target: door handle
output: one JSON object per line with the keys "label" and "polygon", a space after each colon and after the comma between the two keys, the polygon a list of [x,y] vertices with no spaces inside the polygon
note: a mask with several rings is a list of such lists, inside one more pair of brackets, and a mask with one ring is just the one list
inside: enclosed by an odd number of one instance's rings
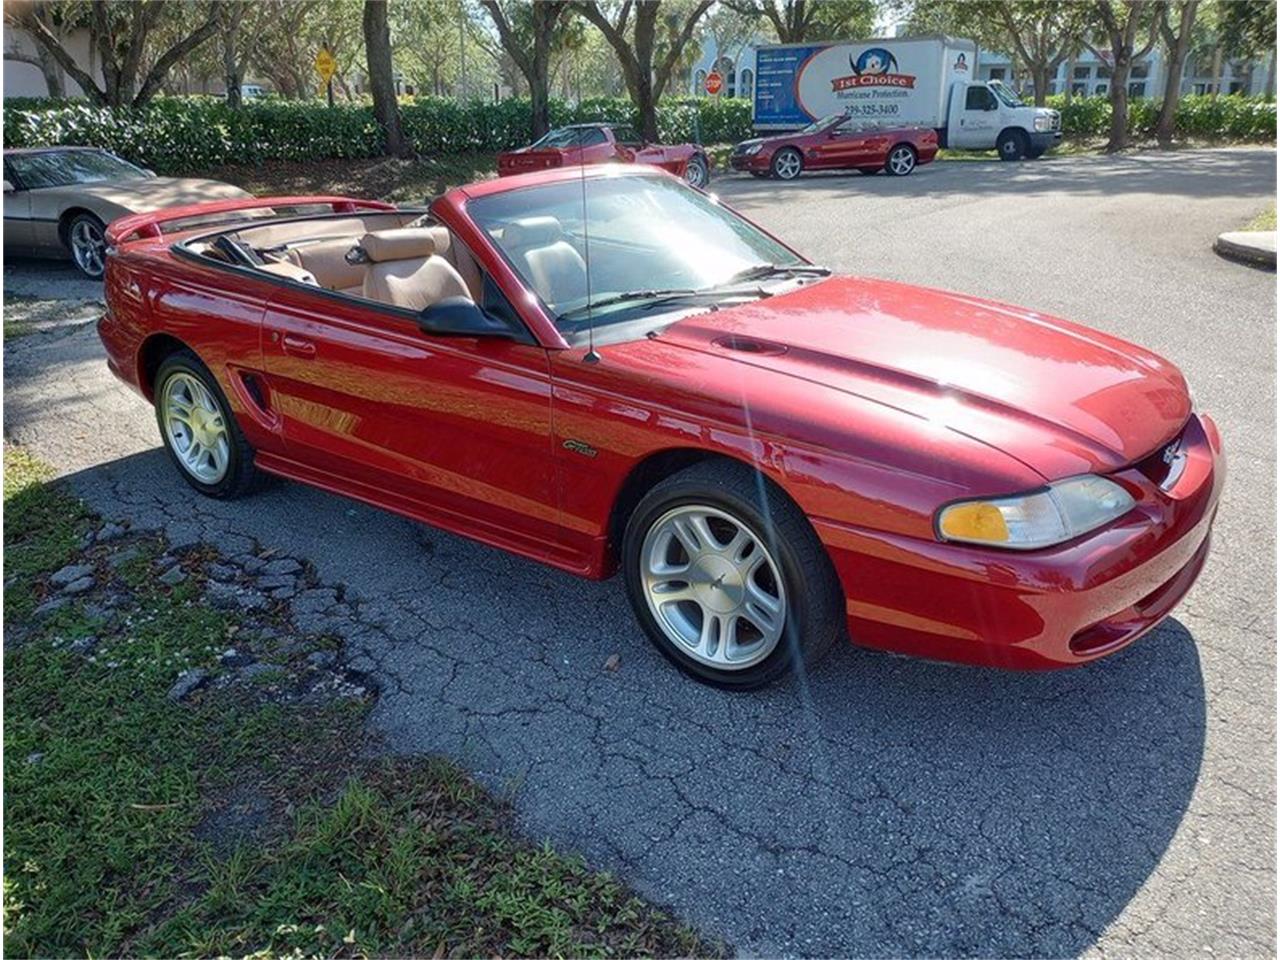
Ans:
{"label": "door handle", "polygon": [[290,334],[285,334],[282,339],[283,348],[285,353],[300,357],[310,358],[315,356],[316,352],[315,342],[302,337]]}

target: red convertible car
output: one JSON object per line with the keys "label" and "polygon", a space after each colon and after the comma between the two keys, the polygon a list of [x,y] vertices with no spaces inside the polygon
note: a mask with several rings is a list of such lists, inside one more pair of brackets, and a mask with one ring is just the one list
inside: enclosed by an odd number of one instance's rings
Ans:
{"label": "red convertible car", "polygon": [[857,121],[843,114],[836,114],[821,119],[799,130],[767,138],[748,140],[737,144],[730,158],[731,168],[761,177],[770,176],[784,180],[793,180],[806,170],[855,169],[864,174],[875,174],[883,170],[893,176],[907,176],[919,165],[932,162],[939,147],[937,134],[933,129],[920,127],[878,128],[860,127]]}
{"label": "red convertible car", "polygon": [[694,187],[703,188],[709,181],[709,161],[703,149],[693,143],[667,146],[646,143],[633,128],[627,125],[602,123],[585,123],[568,126],[551,131],[532,145],[502,153],[498,156],[498,175],[506,176],[575,165],[609,163],[637,163],[655,165],[683,178]]}
{"label": "red convertible car", "polygon": [[1194,407],[1182,374],[1169,362],[1119,339],[1029,310],[881,280],[832,275],[710,196],[651,166],[597,166],[498,179],[450,190],[423,211],[331,196],[230,201],[126,217],[110,225],[102,335],[112,371],[154,404],[161,438],[177,470],[198,492],[223,499],[247,493],[264,472],[313,484],[593,579],[621,570],[636,616],[660,651],[696,678],[727,687],[755,687],[819,657],[839,639],[928,657],[1027,669],[1077,665],[1120,649],[1156,625],[1186,593],[1204,563],[1225,470],[1216,425]]}

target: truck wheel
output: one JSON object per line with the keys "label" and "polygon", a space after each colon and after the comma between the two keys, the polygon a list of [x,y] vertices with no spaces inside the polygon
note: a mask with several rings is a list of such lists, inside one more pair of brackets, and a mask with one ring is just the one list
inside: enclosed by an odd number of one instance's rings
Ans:
{"label": "truck wheel", "polygon": [[788,147],[777,152],[772,159],[772,173],[775,178],[787,181],[793,180],[799,176],[803,168],[803,159],[799,151],[794,148]]}
{"label": "truck wheel", "polygon": [[897,144],[889,153],[885,163],[884,168],[889,175],[899,177],[909,175],[916,167],[917,159],[915,149],[908,144]]}
{"label": "truck wheel", "polygon": [[1004,130],[999,136],[996,145],[1001,161],[1014,161],[1022,159],[1028,150],[1027,138],[1023,130]]}

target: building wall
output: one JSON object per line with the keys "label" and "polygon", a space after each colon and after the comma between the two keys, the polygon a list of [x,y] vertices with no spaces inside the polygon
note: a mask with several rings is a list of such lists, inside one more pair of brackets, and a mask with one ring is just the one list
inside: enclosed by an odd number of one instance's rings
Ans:
{"label": "building wall", "polygon": [[[6,58],[4,64],[3,95],[5,99],[17,97],[44,97],[49,94],[41,69],[36,65],[13,61]],[[78,66],[101,82],[102,74],[95,57],[91,56],[89,33],[87,29],[75,30],[63,44],[73,56]],[[34,55],[36,51],[35,43],[25,31],[6,27],[4,31],[4,49]],[[73,79],[67,76],[64,80],[67,97],[83,96],[83,91]]]}

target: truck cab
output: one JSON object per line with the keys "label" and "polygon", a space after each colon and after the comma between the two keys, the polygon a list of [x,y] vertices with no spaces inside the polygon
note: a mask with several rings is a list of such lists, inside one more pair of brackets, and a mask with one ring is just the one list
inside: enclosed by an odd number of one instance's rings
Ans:
{"label": "truck cab", "polygon": [[1061,118],[1057,110],[1025,105],[1015,92],[999,80],[987,81],[958,81],[950,86],[946,129],[938,132],[944,146],[954,149],[997,149],[1002,160],[1016,160],[1025,157],[1035,158],[1062,141]]}

